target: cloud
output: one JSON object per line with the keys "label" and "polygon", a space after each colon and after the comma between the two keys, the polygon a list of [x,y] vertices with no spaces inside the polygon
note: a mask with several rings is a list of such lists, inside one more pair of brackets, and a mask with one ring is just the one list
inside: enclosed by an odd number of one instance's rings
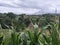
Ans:
{"label": "cloud", "polygon": [[54,12],[54,11],[56,7],[59,13],[60,11],[59,12],[60,8],[60,0],[0,0],[0,9],[1,11],[0,12],[8,12],[21,13],[27,13],[32,14],[38,12],[44,12],[45,13]]}
{"label": "cloud", "polygon": [[0,6],[0,11],[1,13],[5,13],[12,12],[18,14],[24,13],[28,14],[32,14],[38,11],[37,9],[33,9],[27,8],[28,9],[24,8],[14,8],[4,7]]}

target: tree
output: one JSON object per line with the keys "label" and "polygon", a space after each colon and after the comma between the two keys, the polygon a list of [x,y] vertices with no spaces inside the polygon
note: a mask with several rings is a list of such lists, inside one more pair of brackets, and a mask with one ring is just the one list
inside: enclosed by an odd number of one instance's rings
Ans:
{"label": "tree", "polygon": [[7,14],[8,17],[12,19],[13,19],[17,16],[16,15],[10,12],[10,13]]}

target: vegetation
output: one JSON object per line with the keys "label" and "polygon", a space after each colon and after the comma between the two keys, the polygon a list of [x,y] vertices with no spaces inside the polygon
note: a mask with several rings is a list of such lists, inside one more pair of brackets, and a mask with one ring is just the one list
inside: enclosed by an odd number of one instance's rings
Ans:
{"label": "vegetation", "polygon": [[5,14],[7,13],[2,14],[1,12],[0,17],[0,45],[60,45],[60,17],[57,13],[57,15],[51,14],[46,14],[35,16],[37,15],[28,15],[22,14],[18,15],[11,13],[9,13]]}
{"label": "vegetation", "polygon": [[[1,34],[1,37],[0,37],[0,45],[60,45],[60,38],[59,38],[59,33],[57,29],[57,24],[51,24],[50,26],[51,26],[51,30],[50,31],[52,32],[48,34],[46,34],[47,32],[44,32],[43,31],[41,32],[41,30],[35,29],[32,31],[31,30],[26,30],[22,32],[16,32],[15,30],[9,30],[8,32],[6,32],[6,34],[4,34],[4,32],[1,32],[0,34]],[[2,33],[2,34],[1,34]]]}

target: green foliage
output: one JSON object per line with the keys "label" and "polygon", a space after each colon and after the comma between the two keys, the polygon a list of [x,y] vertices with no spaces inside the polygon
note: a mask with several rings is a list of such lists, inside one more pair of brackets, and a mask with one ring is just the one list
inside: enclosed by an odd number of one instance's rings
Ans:
{"label": "green foliage", "polygon": [[1,45],[3,40],[3,36],[1,37],[0,38],[0,45]]}
{"label": "green foliage", "polygon": [[15,32],[14,31],[11,35],[11,39],[12,45],[20,45],[21,41],[20,36],[20,34],[18,34]]}
{"label": "green foliage", "polygon": [[24,24],[26,25],[27,28],[29,26],[31,22],[30,22],[29,18],[27,18],[24,20]]}
{"label": "green foliage", "polygon": [[52,24],[51,28],[52,26],[52,35],[51,33],[52,37],[52,45],[58,45],[59,36],[58,35],[57,28],[57,24]]}
{"label": "green foliage", "polygon": [[[40,19],[39,15],[38,18],[37,18],[33,16],[32,17],[34,18],[30,18],[33,20],[30,20],[29,16],[28,18],[25,18],[26,15],[24,14],[19,15],[21,16],[16,16],[16,15],[12,13],[7,13],[9,14],[5,14],[5,16],[0,16],[3,18],[0,19],[0,23],[2,26],[2,30],[4,33],[4,35],[2,36],[0,36],[0,45],[60,45],[60,41],[58,29],[58,24],[56,24],[56,22],[54,22],[54,19],[53,21],[53,17],[54,17],[55,20],[55,17],[56,16],[52,16],[48,14],[47,14],[43,16],[42,15]],[[40,28],[32,30],[28,30],[28,31],[24,29],[28,27],[30,23],[38,23],[36,24],[40,23],[39,24],[42,29],[41,30],[37,30]],[[7,30],[3,31],[3,29],[8,29],[6,28],[10,29],[12,30],[8,30],[8,32],[4,32]],[[45,33],[46,30],[50,31],[48,33],[50,34],[45,34],[48,32]],[[21,30],[21,32],[17,31],[19,32],[14,31],[17,30]],[[2,14],[1,13],[1,15],[2,15]],[[51,19],[51,17],[52,17],[52,18]],[[17,18],[17,19],[16,20],[16,18]],[[53,23],[50,22],[53,22]],[[12,29],[11,28],[12,26]],[[14,30],[14,29],[15,29],[16,30]],[[43,31],[43,29],[44,29],[44,30]],[[23,30],[25,31],[22,31]],[[42,32],[41,33],[41,31],[42,31]]]}
{"label": "green foliage", "polygon": [[[58,30],[57,30],[57,24],[51,24],[51,32],[50,35],[47,34],[47,35],[44,32],[41,32],[40,30],[37,29],[33,30],[34,31],[26,30],[24,32],[16,32],[16,31],[10,32],[10,34],[7,31],[8,34],[7,35],[5,35],[5,37],[4,36],[0,38],[0,44],[2,44],[2,45],[60,45],[59,41],[60,42],[60,39],[58,35],[59,33],[57,32]],[[8,38],[7,36],[9,36]],[[3,38],[5,38],[4,40]],[[12,31],[12,30],[11,30]],[[7,40],[6,39],[7,39]]]}

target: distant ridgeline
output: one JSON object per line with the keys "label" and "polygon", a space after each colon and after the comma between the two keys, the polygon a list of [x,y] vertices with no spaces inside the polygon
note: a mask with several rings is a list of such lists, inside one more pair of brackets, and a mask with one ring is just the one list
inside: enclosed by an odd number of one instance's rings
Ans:
{"label": "distant ridgeline", "polygon": [[13,28],[17,30],[21,30],[19,29],[24,30],[27,26],[29,28],[34,27],[32,26],[36,23],[39,27],[43,27],[47,25],[52,22],[55,23],[55,22],[59,23],[60,21],[60,14],[47,14],[37,15],[33,14],[35,15],[30,14],[32,15],[22,14],[16,14],[9,12],[11,13],[0,13],[0,27],[3,29],[12,29]]}

